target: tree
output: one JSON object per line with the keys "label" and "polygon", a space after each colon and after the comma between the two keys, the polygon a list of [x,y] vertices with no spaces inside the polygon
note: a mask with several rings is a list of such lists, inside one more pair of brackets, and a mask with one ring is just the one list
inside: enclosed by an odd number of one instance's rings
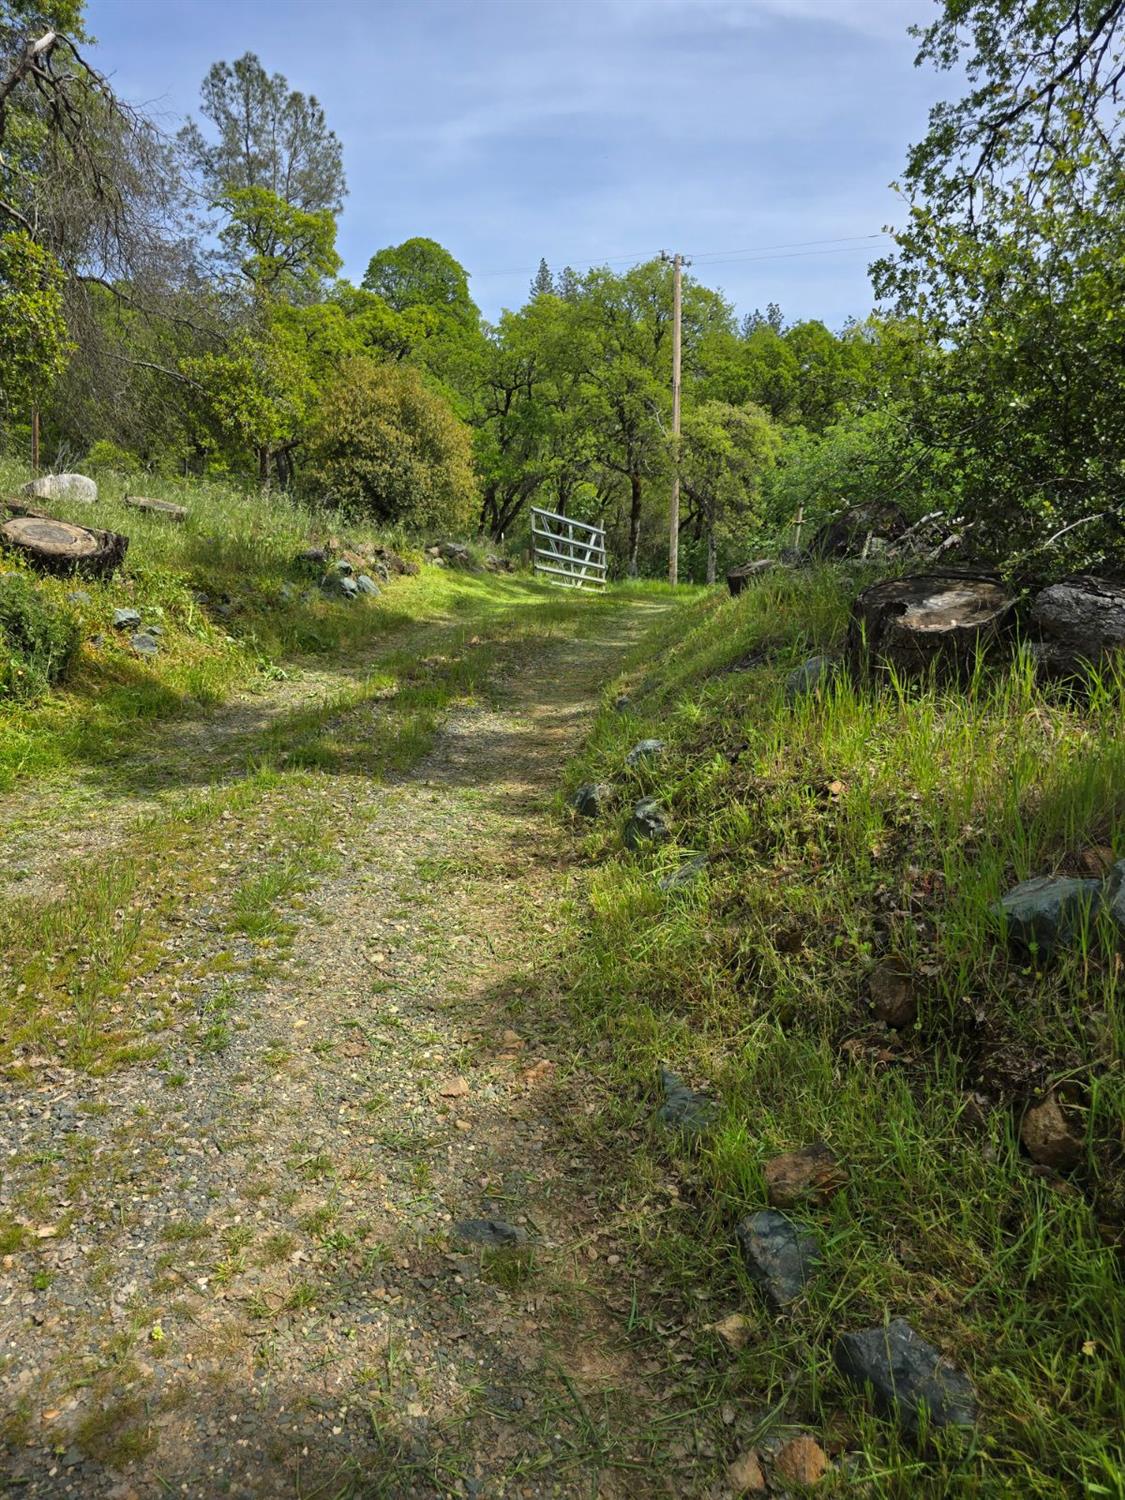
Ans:
{"label": "tree", "polygon": [[1125,269],[1125,182],[1119,90],[1125,74],[1125,0],[945,0],[939,19],[921,32],[918,62],[965,69],[971,87],[965,97],[935,106],[927,135],[909,154],[903,186],[909,205],[909,221],[896,236],[898,251],[873,267],[877,292],[905,318],[915,319],[928,349],[911,391],[913,425],[954,483],[957,501],[997,545],[1038,556],[1065,536],[1067,545],[1051,552],[1060,568],[1122,555],[1122,507],[1125,500],[1125,378],[1120,357]]}
{"label": "tree", "polygon": [[383,522],[430,530],[462,533],[474,522],[477,498],[469,433],[444,400],[426,387],[419,372],[404,365],[376,365],[367,360],[356,359],[346,362],[322,396],[310,436],[310,465],[317,481],[337,503],[360,510]]}
{"label": "tree", "polygon": [[209,71],[201,87],[201,113],[215,132],[210,141],[196,122],[190,122],[180,133],[180,145],[193,170],[200,174],[211,201],[217,204],[233,191],[262,189],[292,208],[307,214],[339,214],[346,191],[340,142],[327,125],[324,112],[316,98],[290,89],[286,78],[278,73],[268,75],[257,56],[248,52],[234,63],[216,62]]}
{"label": "tree", "polygon": [[553,279],[546,258],[541,258],[537,272],[530,285],[529,297],[533,301],[537,296],[554,294],[555,289]]}
{"label": "tree", "polygon": [[364,288],[379,295],[394,312],[402,313],[421,306],[442,315],[452,324],[466,330],[475,330],[479,323],[479,312],[469,294],[467,273],[451,254],[435,241],[424,238],[415,238],[377,252],[370,261],[362,283]]}
{"label": "tree", "polygon": [[311,300],[317,296],[325,278],[335,275],[342,263],[335,249],[336,224],[331,210],[307,211],[294,206],[268,188],[252,187],[229,188],[216,203],[229,215],[219,237],[227,259],[236,268],[256,298],[286,297],[291,300]]}
{"label": "tree", "polygon": [[29,413],[42,399],[66,365],[69,348],[63,308],[64,273],[53,256],[22,230],[0,235],[0,422]]}
{"label": "tree", "polygon": [[709,400],[687,409],[683,421],[680,466],[682,488],[695,510],[684,517],[685,528],[694,525],[696,537],[704,536],[706,549],[706,583],[714,583],[720,530],[729,536],[743,532],[755,513],[764,475],[773,467],[781,446],[781,433],[765,412],[755,407],[737,407]]}

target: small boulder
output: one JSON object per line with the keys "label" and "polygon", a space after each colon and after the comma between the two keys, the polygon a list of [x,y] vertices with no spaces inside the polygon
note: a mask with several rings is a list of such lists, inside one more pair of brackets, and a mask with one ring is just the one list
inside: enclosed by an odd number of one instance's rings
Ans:
{"label": "small boulder", "polygon": [[817,1484],[829,1470],[831,1466],[827,1455],[814,1438],[806,1434],[802,1434],[783,1444],[774,1457],[773,1464],[775,1472],[788,1483],[810,1486]]}
{"label": "small boulder", "polygon": [[767,1486],[757,1452],[751,1449],[738,1456],[728,1467],[726,1473],[727,1484],[736,1496],[766,1494]]}
{"label": "small boulder", "polygon": [[791,706],[806,698],[820,696],[828,684],[833,671],[833,662],[825,655],[815,655],[806,660],[802,665],[792,671],[786,679],[785,688],[786,700]]}
{"label": "small boulder", "polygon": [[917,1015],[917,1005],[911,973],[902,960],[890,958],[878,964],[869,977],[869,991],[874,1012],[880,1021],[893,1028],[900,1029],[913,1024]]}
{"label": "small boulder", "polygon": [[64,473],[43,475],[22,486],[21,494],[41,499],[89,504],[97,500],[98,490],[95,480],[79,474]]}
{"label": "small boulder", "polygon": [[784,1215],[772,1210],[762,1210],[746,1217],[739,1224],[736,1231],[746,1271],[769,1305],[778,1311],[798,1298],[814,1275],[820,1260],[819,1244],[812,1233],[798,1228]]}
{"label": "small boulder", "polygon": [[667,1128],[688,1136],[695,1136],[704,1132],[714,1121],[718,1108],[716,1101],[706,1094],[691,1089],[680,1076],[666,1069],[662,1069],[660,1077],[665,1100],[657,1112],[657,1120]]}
{"label": "small boulder", "polygon": [[628,753],[626,757],[626,765],[633,767],[646,760],[652,759],[660,755],[665,750],[665,742],[658,739],[646,739],[637,743]]}
{"label": "small boulder", "polygon": [[993,908],[993,912],[1004,924],[1009,944],[1022,952],[1048,957],[1059,947],[1073,938],[1083,920],[1096,914],[1102,903],[1102,887],[1100,881],[1067,877],[1041,876],[1022,882],[1007,892]]}
{"label": "small boulder", "polygon": [[351,561],[346,558],[341,557],[333,564],[335,573],[340,577],[351,577],[354,573],[354,567]]}
{"label": "small boulder", "polygon": [[[333,594],[349,600],[355,599],[359,594],[359,587],[355,578],[349,573],[328,572],[322,580],[321,587],[326,593]],[[351,565],[341,560],[350,571]]]}
{"label": "small boulder", "polygon": [[666,892],[690,887],[696,882],[709,863],[710,857],[706,854],[698,854],[680,864],[677,868],[661,878],[658,883],[659,889]]}
{"label": "small boulder", "polygon": [[496,1248],[524,1243],[528,1238],[526,1230],[502,1220],[481,1218],[459,1221],[453,1225],[453,1233],[463,1241],[489,1248]]}
{"label": "small boulder", "polygon": [[612,797],[612,787],[606,783],[585,783],[578,787],[572,799],[571,806],[582,816],[593,819],[601,815],[606,809]]}
{"label": "small boulder", "polygon": [[137,628],[141,623],[141,616],[139,612],[130,608],[116,608],[113,613],[112,623],[114,628],[120,630]]}
{"label": "small boulder", "polygon": [[672,837],[662,805],[654,799],[642,799],[636,803],[624,829],[623,838],[626,847],[635,851],[647,842],[662,842]]}
{"label": "small boulder", "polygon": [[847,1176],[836,1155],[824,1142],[817,1141],[798,1150],[780,1155],[766,1163],[764,1170],[769,1200],[774,1208],[791,1209],[806,1203],[823,1206],[846,1184]]}
{"label": "small boulder", "polygon": [[1081,1162],[1083,1154],[1083,1141],[1072,1128],[1054,1094],[1050,1094],[1041,1103],[1026,1110],[1020,1128],[1020,1139],[1031,1158],[1038,1164],[1060,1171],[1071,1170]]}
{"label": "small boulder", "polygon": [[142,657],[155,657],[159,652],[160,646],[158,641],[151,632],[140,632],[131,636],[131,645]]}
{"label": "small boulder", "polygon": [[371,597],[376,597],[380,595],[381,591],[379,587],[373,579],[368,574],[360,574],[355,580],[358,593]]}
{"label": "small boulder", "polygon": [[843,1376],[860,1389],[870,1385],[877,1408],[884,1416],[895,1417],[909,1433],[918,1433],[923,1406],[927,1410],[929,1423],[935,1427],[971,1427],[976,1419],[976,1400],[971,1382],[900,1317],[887,1325],[843,1334],[835,1344],[834,1359]]}

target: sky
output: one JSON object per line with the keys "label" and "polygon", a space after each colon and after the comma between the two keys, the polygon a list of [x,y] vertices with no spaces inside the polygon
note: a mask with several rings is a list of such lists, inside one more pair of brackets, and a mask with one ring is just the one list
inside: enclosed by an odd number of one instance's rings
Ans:
{"label": "sky", "polygon": [[788,320],[819,317],[835,329],[873,305],[866,267],[886,241],[873,237],[905,217],[902,202],[890,185],[903,168],[907,147],[924,133],[929,106],[957,81],[913,66],[916,45],[906,28],[935,14],[931,0],[88,0],[88,28],[98,41],[92,58],[130,101],[145,104],[169,130],[197,107],[200,81],[212,62],[255,51],[265,66],[319,99],[342,144],[349,191],[337,240],[348,277],[358,281],[374,251],[416,235],[437,239],[466,267],[475,300],[489,319],[523,302],[541,255],[554,270],[608,263],[617,270],[664,250],[686,253],[699,280],[724,291],[741,313],[777,301]]}

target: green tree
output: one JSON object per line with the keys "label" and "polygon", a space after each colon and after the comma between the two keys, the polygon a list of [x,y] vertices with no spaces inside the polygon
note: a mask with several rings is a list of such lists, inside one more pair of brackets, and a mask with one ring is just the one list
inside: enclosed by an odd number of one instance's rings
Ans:
{"label": "green tree", "polygon": [[370,260],[362,285],[382,298],[394,312],[403,313],[416,308],[424,308],[441,315],[453,324],[469,330],[477,328],[480,314],[469,294],[467,273],[451,254],[435,241],[424,238],[415,238],[379,251]]}
{"label": "green tree", "polygon": [[355,508],[382,521],[415,529],[463,534],[476,520],[477,497],[469,432],[441,397],[428,388],[417,370],[405,365],[377,365],[363,358],[347,361],[322,395],[309,438],[309,464],[318,486],[339,504]]}
{"label": "green tree", "polygon": [[554,282],[546,258],[541,258],[537,272],[530,285],[529,298],[533,300],[540,295],[552,295],[555,291]]}
{"label": "green tree", "polygon": [[66,365],[69,349],[63,306],[64,273],[53,256],[22,230],[0,235],[0,421],[29,415],[32,407],[40,403]]}
{"label": "green tree", "polygon": [[748,527],[760,524],[759,500],[763,479],[775,463],[781,447],[781,432],[765,412],[755,407],[737,407],[713,400],[687,408],[683,418],[680,469],[682,489],[694,509],[684,516],[684,527],[694,530],[695,540],[703,539],[705,547],[705,575],[707,584],[715,581],[717,556],[721,541],[741,539]]}

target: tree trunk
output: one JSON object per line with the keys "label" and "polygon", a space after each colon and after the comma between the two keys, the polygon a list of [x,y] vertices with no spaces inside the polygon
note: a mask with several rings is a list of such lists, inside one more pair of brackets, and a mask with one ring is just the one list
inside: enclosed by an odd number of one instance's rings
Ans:
{"label": "tree trunk", "polygon": [[713,516],[709,513],[707,519],[706,542],[706,581],[707,585],[713,585],[716,580],[717,544],[715,521]]}
{"label": "tree trunk", "polygon": [[1125,650],[1125,581],[1090,575],[1078,575],[1047,587],[1037,594],[1031,605],[1031,620],[1040,638],[1031,644],[1040,671],[1052,676],[1080,676],[1090,664],[1097,666],[1113,652]]}
{"label": "tree trunk", "polygon": [[268,487],[270,475],[270,463],[271,453],[268,445],[258,447],[257,451],[258,463],[258,476],[260,485],[264,488]]}
{"label": "tree trunk", "polygon": [[122,562],[129,544],[129,538],[116,533],[85,528],[38,515],[26,514],[7,521],[0,528],[0,544],[19,552],[40,571],[62,576],[77,574],[88,577],[109,577]]}
{"label": "tree trunk", "polygon": [[630,501],[627,576],[634,579],[638,576],[641,508],[642,502],[642,481],[640,475],[634,472],[630,474]]}
{"label": "tree trunk", "polygon": [[993,648],[1011,623],[1015,605],[998,574],[950,570],[884,580],[863,590],[853,604],[846,649],[851,669],[862,677],[875,665],[886,666],[908,675],[917,675],[933,664],[949,674],[962,675],[971,671],[978,652]]}

